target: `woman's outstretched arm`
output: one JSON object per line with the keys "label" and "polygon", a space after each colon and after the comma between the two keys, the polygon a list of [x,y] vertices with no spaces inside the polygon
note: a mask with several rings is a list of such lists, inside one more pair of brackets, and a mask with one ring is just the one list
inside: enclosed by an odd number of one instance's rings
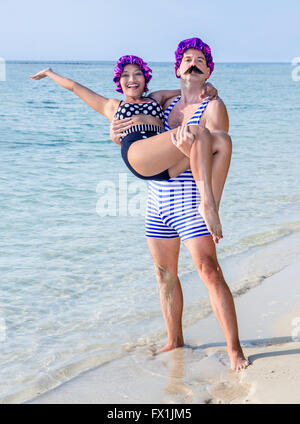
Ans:
{"label": "woman's outstretched arm", "polygon": [[50,68],[48,68],[30,77],[31,79],[38,80],[47,77],[51,78],[55,82],[62,87],[71,91],[72,91],[86,103],[96,111],[106,117],[111,121],[113,117],[119,102],[117,99],[106,98],[94,92],[88,88],[68,78],[63,77],[56,73]]}

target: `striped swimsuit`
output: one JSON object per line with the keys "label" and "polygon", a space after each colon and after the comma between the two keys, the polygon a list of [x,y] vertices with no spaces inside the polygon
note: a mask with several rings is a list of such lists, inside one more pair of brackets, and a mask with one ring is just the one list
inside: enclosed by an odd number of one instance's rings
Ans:
{"label": "striped swimsuit", "polygon": [[[190,170],[187,170],[178,176],[165,181],[150,181],[148,189],[148,198],[146,220],[146,237],[155,238],[179,238],[183,241],[196,237],[210,234],[202,217],[199,213],[198,209],[200,202],[200,195]],[[186,125],[198,125],[209,100],[204,100]],[[168,118],[171,111],[181,96],[178,96],[169,106],[164,113],[164,120],[165,130],[170,130],[168,123]]]}

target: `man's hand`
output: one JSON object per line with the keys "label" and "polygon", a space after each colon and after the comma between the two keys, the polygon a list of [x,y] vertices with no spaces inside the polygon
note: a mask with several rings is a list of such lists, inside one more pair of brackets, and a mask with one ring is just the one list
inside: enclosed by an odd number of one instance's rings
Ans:
{"label": "man's hand", "polygon": [[206,82],[202,90],[201,95],[204,97],[208,97],[210,101],[211,100],[216,99],[218,95],[218,91],[217,90],[213,85],[208,82]]}
{"label": "man's hand", "polygon": [[110,128],[110,134],[111,140],[115,143],[119,145],[121,145],[121,138],[126,136],[127,134],[123,132],[133,126],[133,120],[132,122],[131,118],[127,118],[120,120],[117,118],[113,118]]}
{"label": "man's hand", "polygon": [[194,135],[189,131],[189,127],[187,125],[183,126],[179,126],[177,129],[176,137],[175,134],[171,133],[171,138],[173,143],[179,150],[183,152],[185,156],[190,157],[190,153],[191,147],[194,141]]}

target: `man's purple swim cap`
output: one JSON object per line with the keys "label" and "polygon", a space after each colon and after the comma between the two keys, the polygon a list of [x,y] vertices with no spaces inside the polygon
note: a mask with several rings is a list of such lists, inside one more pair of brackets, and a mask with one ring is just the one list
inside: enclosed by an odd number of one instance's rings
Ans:
{"label": "man's purple swim cap", "polygon": [[148,91],[147,82],[148,84],[152,77],[152,74],[151,76],[152,70],[148,67],[146,62],[145,62],[139,57],[132,55],[126,55],[119,58],[114,69],[114,76],[113,80],[116,84],[117,86],[116,91],[120,93],[123,93],[123,91],[120,84],[120,78],[125,66],[128,64],[137,64],[143,73],[145,78],[145,83],[144,92]]}
{"label": "man's purple swim cap", "polygon": [[200,39],[195,37],[193,38],[187,39],[180,42],[175,53],[175,68],[176,78],[181,78],[177,76],[177,71],[180,66],[184,52],[189,49],[196,49],[201,51],[204,55],[205,56],[207,65],[210,69],[210,75],[213,71],[214,67],[213,57],[212,59],[211,51],[210,47]]}

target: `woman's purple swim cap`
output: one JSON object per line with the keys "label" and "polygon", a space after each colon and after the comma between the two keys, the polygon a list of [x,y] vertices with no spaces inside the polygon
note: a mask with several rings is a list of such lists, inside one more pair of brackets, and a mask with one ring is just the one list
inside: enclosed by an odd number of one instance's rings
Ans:
{"label": "woman's purple swim cap", "polygon": [[210,68],[210,75],[213,71],[214,67],[213,57],[212,59],[211,51],[210,47],[200,39],[195,37],[193,38],[187,39],[180,42],[175,53],[175,69],[176,77],[179,78],[177,75],[177,71],[180,66],[184,52],[189,49],[196,49],[202,51],[206,59],[207,66]]}
{"label": "woman's purple swim cap", "polygon": [[152,74],[151,76],[152,70],[148,67],[146,62],[145,62],[139,57],[132,55],[126,55],[119,58],[114,69],[114,76],[113,80],[116,84],[117,86],[116,91],[120,93],[123,93],[123,91],[120,84],[120,78],[125,66],[128,64],[137,64],[143,73],[145,78],[145,83],[144,92],[148,91],[147,82],[148,84],[152,77]]}

